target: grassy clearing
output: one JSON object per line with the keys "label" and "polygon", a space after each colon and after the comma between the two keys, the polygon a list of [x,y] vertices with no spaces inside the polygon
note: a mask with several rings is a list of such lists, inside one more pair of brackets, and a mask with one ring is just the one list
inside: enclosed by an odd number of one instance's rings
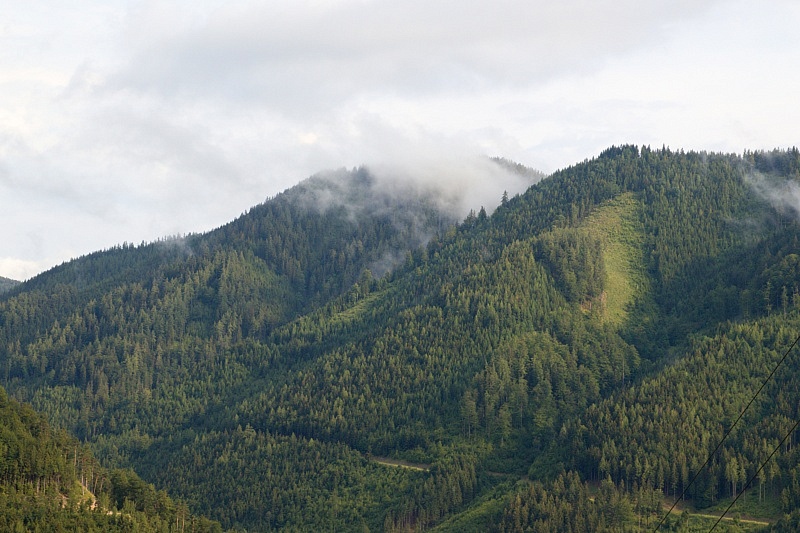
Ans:
{"label": "grassy clearing", "polygon": [[[665,531],[676,530],[695,532],[708,532],[718,520],[721,513],[693,512],[685,509],[681,510],[675,508],[660,529]],[[760,531],[769,526],[772,522],[760,519],[749,518],[736,515],[726,515],[713,530],[723,532],[756,531]],[[655,519],[654,524],[659,523]]]}
{"label": "grassy clearing", "polygon": [[503,511],[514,486],[511,482],[504,482],[492,488],[478,498],[466,509],[434,527],[430,532],[441,533],[449,532],[468,533],[481,533],[492,530],[495,525],[501,520]]}
{"label": "grassy clearing", "polygon": [[346,325],[355,321],[368,311],[372,304],[378,300],[386,291],[385,290],[371,293],[359,299],[341,311],[331,315],[328,319],[329,323],[334,326],[341,326]]}
{"label": "grassy clearing", "polygon": [[76,480],[72,492],[72,498],[77,498],[78,506],[86,505],[93,509],[94,509],[97,504],[97,500],[94,494],[84,485],[80,481]]}
{"label": "grassy clearing", "polygon": [[[751,488],[743,495],[736,502],[726,516],[741,516],[745,518],[773,522],[784,516],[779,499],[775,497],[766,497],[759,502],[757,488]],[[706,510],[714,514],[719,514],[725,510],[730,504],[732,498],[727,498]]]}
{"label": "grassy clearing", "polygon": [[606,272],[606,279],[602,320],[620,328],[627,320],[629,309],[638,298],[646,297],[650,292],[650,285],[644,262],[643,246],[644,242],[644,229],[639,217],[640,205],[633,193],[626,193],[615,198],[594,211],[581,226],[587,233],[601,242]]}
{"label": "grassy clearing", "polygon": [[[742,497],[721,520],[715,531],[760,531],[774,523],[783,515],[778,501],[774,498],[768,498],[759,502],[755,489],[749,489],[746,498]],[[718,520],[720,516],[727,508],[731,502],[731,498],[726,498],[709,508],[697,510],[685,502],[680,502],[671,513],[668,519],[669,524],[683,523],[685,527],[688,523],[688,531],[708,531]],[[663,509],[665,513],[672,505],[673,501],[665,498],[663,502]],[[659,521],[663,515],[658,517]]]}

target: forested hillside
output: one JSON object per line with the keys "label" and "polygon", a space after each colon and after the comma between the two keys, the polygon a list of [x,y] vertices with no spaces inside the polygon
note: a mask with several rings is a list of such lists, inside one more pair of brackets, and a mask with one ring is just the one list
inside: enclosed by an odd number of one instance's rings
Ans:
{"label": "forested hillside", "polygon": [[[408,530],[436,527],[441,530],[562,531],[615,530],[655,525],[664,502],[679,495],[800,332],[800,246],[794,208],[781,199],[800,179],[798,150],[723,155],[621,146],[556,173],[516,197],[503,196],[490,216],[483,208],[456,222],[447,206],[429,195],[381,187],[365,169],[316,176],[213,232],[100,252],[60,266],[13,289],[0,299],[0,377],[10,393],[45,413],[51,423],[84,440],[105,467],[132,467],[149,483],[187,501],[190,509],[236,529]],[[798,417],[797,356],[790,356],[691,488],[685,505],[710,511],[737,495]],[[800,464],[792,435],[747,494],[770,523],[798,507]],[[414,468],[393,467],[375,459],[386,456],[408,460]]]}
{"label": "forested hillside", "polygon": [[0,467],[0,528],[4,531],[178,531],[210,532],[222,530],[219,523],[192,515],[184,503],[172,501],[163,490],[159,491],[129,470],[109,470],[98,464],[89,451],[63,430],[53,431],[41,415],[9,398],[0,387],[0,449],[2,456]]}
{"label": "forested hillside", "polygon": [[19,282],[17,281],[0,276],[0,293],[6,292],[19,284]]}

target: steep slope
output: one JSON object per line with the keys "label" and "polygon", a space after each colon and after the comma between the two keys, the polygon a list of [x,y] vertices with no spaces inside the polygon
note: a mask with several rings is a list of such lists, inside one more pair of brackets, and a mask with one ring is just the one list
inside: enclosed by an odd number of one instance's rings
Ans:
{"label": "steep slope", "polygon": [[127,243],[105,251],[93,253],[61,265],[18,286],[6,299],[19,295],[21,306],[28,310],[35,309],[33,322],[26,316],[25,327],[9,336],[28,343],[55,323],[66,321],[74,309],[101,300],[104,295],[140,286],[150,290],[156,283],[199,284],[191,305],[196,318],[212,320],[220,302],[218,297],[221,263],[235,261],[248,271],[232,283],[249,284],[254,276],[262,278],[255,283],[272,294],[232,294],[228,302],[245,297],[254,299],[253,304],[268,309],[269,316],[262,320],[255,318],[258,327],[269,329],[319,305],[348,289],[366,269],[372,269],[372,276],[379,277],[403,259],[408,251],[425,243],[434,234],[455,221],[453,206],[432,200],[428,191],[412,189],[390,190],[375,181],[365,168],[317,175],[254,208],[234,221],[208,234],[168,238],[154,243],[137,245]]}
{"label": "steep slope", "polygon": [[[648,321],[638,313],[634,321],[605,325],[586,312],[586,303],[601,298],[606,280],[598,274],[604,253],[611,260],[613,245],[604,250],[582,225],[584,218],[576,217],[577,229],[570,229],[563,216],[541,217],[540,227],[547,230],[537,236],[520,239],[520,223],[506,229],[494,223],[531,206],[520,199],[498,210],[491,220],[478,216],[468,219],[459,230],[436,242],[396,273],[390,285],[370,294],[350,294],[351,300],[300,320],[274,338],[280,352],[294,363],[277,379],[270,375],[236,408],[230,408],[218,419],[246,421],[254,426],[324,440],[343,441],[363,451],[421,450],[428,458],[458,453],[455,442],[499,446],[499,455],[531,457],[547,448],[559,425],[605,393],[625,383],[625,374],[635,372],[640,356],[617,332],[655,344],[648,336],[655,322],[653,296],[631,291],[626,301],[631,309],[650,308]],[[411,509],[392,518],[394,524],[419,521],[421,516],[441,516],[475,492],[475,485],[469,484],[451,500],[429,504],[419,497],[405,505]],[[641,263],[635,267],[613,266],[612,272],[628,279],[640,279],[649,266]],[[547,199],[570,194],[572,177],[567,172]],[[627,232],[631,249],[642,242],[640,255],[644,257],[646,230]],[[679,165],[705,170],[699,156],[676,158]],[[703,244],[703,225],[677,229]],[[597,213],[618,211],[629,218],[637,209],[619,210],[611,202]],[[631,164],[623,158],[600,160],[602,166]],[[660,155],[648,164],[663,172],[661,166],[669,154]],[[662,233],[661,239],[681,240],[685,237]],[[731,208],[720,209],[720,218],[731,217]],[[665,350],[646,352],[654,361]],[[613,167],[604,169],[606,178],[616,176]],[[709,178],[735,178],[733,172]],[[573,213],[573,202],[561,208]]]}
{"label": "steep slope", "polygon": [[[111,252],[158,265],[148,272],[137,271],[130,283],[110,277],[80,286],[70,264],[14,292],[2,302],[2,367],[9,389],[88,441],[103,461],[134,466],[147,480],[171,489],[226,526],[347,530],[425,527],[498,497],[487,520],[497,522],[545,496],[580,491],[581,482],[611,475],[600,513],[584,517],[587,524],[626,522],[631,482],[657,489],[683,478],[647,477],[619,464],[626,449],[638,446],[650,465],[674,459],[654,451],[660,442],[628,439],[625,427],[607,421],[651,380],[674,380],[681,387],[680,361],[703,360],[702,339],[722,334],[732,320],[747,320],[761,327],[790,320],[797,290],[795,226],[787,212],[754,193],[746,178],[755,174],[797,180],[797,151],[738,156],[680,152],[623,146],[559,172],[500,205],[490,217],[484,210],[449,228],[440,209],[426,202],[387,205],[366,172],[341,173],[338,179],[312,183],[270,201],[213,233],[189,238],[179,253],[156,261],[156,247],[125,248]],[[396,456],[432,465],[428,471],[401,470],[369,461],[372,454]],[[548,482],[530,493],[517,492],[510,481],[525,475]],[[700,422],[712,425],[718,410],[709,407]],[[742,440],[729,452],[747,458]],[[382,277],[381,264],[403,258]],[[730,372],[731,386],[751,390]],[[789,473],[795,465],[789,457],[780,467]],[[400,257],[392,250],[411,249]]]}
{"label": "steep slope", "polygon": [[[795,304],[792,309],[758,319],[723,325],[714,335],[697,337],[685,355],[669,367],[589,407],[584,413],[565,422],[554,443],[568,477],[558,476],[554,483],[537,483],[532,486],[519,486],[506,501],[501,520],[497,517],[498,531],[549,530],[560,529],[610,531],[637,525],[651,531],[665,516],[665,512],[685,490],[685,500],[665,522],[664,530],[709,530],[723,511],[739,496],[720,529],[738,531],[746,525],[736,517],[749,517],[748,530],[794,531],[800,515],[798,432],[791,429],[800,417],[797,407],[797,378],[798,354],[792,352],[770,381],[766,379],[800,333],[800,309]],[[734,428],[733,423],[764,382],[766,386]]]}
{"label": "steep slope", "polygon": [[[579,228],[595,239],[600,246],[602,258],[598,263],[604,266],[605,278],[603,282],[604,288],[598,311],[602,322],[621,328],[631,322],[631,311],[637,303],[641,306],[651,304],[647,297],[652,297],[652,291],[644,257],[644,244],[646,237],[643,223],[641,219],[644,207],[633,193],[624,193],[599,207],[579,225]],[[590,312],[595,311],[594,307],[590,301],[585,311]],[[640,321],[642,317],[637,315],[636,320]]]}
{"label": "steep slope", "polygon": [[[77,530],[84,531],[183,531],[188,521],[190,530],[201,532],[222,531],[219,523],[189,514],[184,504],[173,502],[163,491],[158,492],[131,471],[109,471],[99,466],[86,449],[63,431],[53,432],[41,415],[9,398],[0,387],[0,450],[2,454],[0,466],[0,528],[4,531]],[[90,486],[94,493],[87,492]]]}
{"label": "steep slope", "polygon": [[[372,184],[365,170],[318,176],[294,188],[214,232],[139,246],[126,245],[66,263],[24,284],[5,298],[0,315],[0,345],[9,347],[3,358],[3,376],[8,386],[86,439],[99,432],[116,432],[135,425],[128,420],[138,409],[150,413],[147,429],[170,427],[203,410],[226,390],[239,384],[248,370],[241,365],[248,360],[268,361],[272,357],[270,344],[262,342],[272,329],[340,294],[361,278],[367,283],[439,229],[451,216],[409,190],[394,198]],[[213,375],[212,386],[206,387],[207,374]],[[45,399],[23,392],[37,390]]]}
{"label": "steep slope", "polygon": [[404,258],[404,250],[419,246],[453,219],[451,214],[415,191],[388,192],[372,184],[368,172],[360,170],[316,177],[257,208],[214,233],[134,247],[127,245],[67,263],[27,283],[3,302],[2,326],[4,382],[18,395],[45,410],[52,419],[86,440],[96,440],[95,448],[117,464],[127,464],[128,447],[137,448],[164,434],[172,438],[177,428],[194,426],[257,382],[260,372],[276,375],[271,363],[285,364],[270,339],[273,329],[298,314],[338,297],[352,285],[356,294],[378,283],[376,277]]}
{"label": "steep slope", "polygon": [[[798,335],[797,310],[798,277],[794,265],[798,249],[797,224],[791,218],[792,205],[777,200],[764,189],[763,180],[773,181],[774,191],[791,189],[800,177],[798,151],[782,152],[746,154],[745,161],[739,163],[744,181],[761,180],[761,197],[745,198],[747,209],[729,212],[727,225],[734,230],[725,240],[733,244],[677,269],[674,281],[662,284],[656,296],[662,310],[659,322],[672,329],[670,336],[654,336],[662,342],[678,337],[674,331],[690,331],[694,335],[686,350],[674,349],[673,363],[616,392],[563,424],[550,454],[564,468],[578,470],[585,480],[607,480],[607,495],[601,500],[590,486],[558,478],[555,483],[521,489],[507,501],[499,531],[571,529],[581,530],[574,520],[588,520],[593,530],[613,530],[624,525],[651,528],[662,518],[661,497],[666,494],[668,505],[687,487],[690,507],[712,509],[691,518],[677,511],[667,522],[667,526],[708,529],[748,479],[755,478],[753,489],[729,513],[730,520],[744,512],[765,517],[751,521],[750,529],[776,517],[775,508],[791,514],[774,526],[775,531],[791,531],[798,520],[795,472],[799,460],[793,443],[798,434],[791,434],[785,446],[776,447],[798,418],[796,391],[797,354],[792,352],[707,467],[699,468]],[[719,205],[705,204],[706,213],[715,211]],[[770,462],[764,462],[773,449],[778,453]],[[695,484],[687,485],[696,472],[700,474]],[[649,343],[639,343],[642,354]],[[771,197],[770,207],[765,208],[765,198]],[[658,250],[650,241],[645,249]],[[691,220],[700,227],[708,222]],[[714,186],[731,187],[722,181]]]}

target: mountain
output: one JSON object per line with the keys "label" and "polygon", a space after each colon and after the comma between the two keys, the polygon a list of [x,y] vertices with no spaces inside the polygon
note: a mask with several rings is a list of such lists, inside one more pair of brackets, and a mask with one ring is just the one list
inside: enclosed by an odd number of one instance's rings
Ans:
{"label": "mountain", "polygon": [[[540,180],[521,195],[503,198],[491,215],[483,208],[458,221],[447,198],[429,190],[388,184],[365,169],[321,174],[269,200],[216,231],[137,246],[126,245],[75,260],[36,277],[0,298],[0,377],[10,394],[39,408],[53,424],[81,438],[104,465],[135,469],[146,481],[186,500],[191,510],[237,529],[408,530],[611,530],[657,522],[663,504],[686,490],[692,509],[714,509],[735,497],[797,418],[795,359],[788,358],[717,452],[713,449],[792,343],[800,325],[800,258],[795,207],[787,201],[800,179],[800,153],[796,149],[729,155],[620,146]],[[798,458],[793,436],[759,477],[748,508],[773,520],[795,509],[800,499]],[[690,477],[711,454],[713,460],[690,487]]]}
{"label": "mountain", "polygon": [[8,291],[19,285],[20,282],[0,276],[0,294]]}

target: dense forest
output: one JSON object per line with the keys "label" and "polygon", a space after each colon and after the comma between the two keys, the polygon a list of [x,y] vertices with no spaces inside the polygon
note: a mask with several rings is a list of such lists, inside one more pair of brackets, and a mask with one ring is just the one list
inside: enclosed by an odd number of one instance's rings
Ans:
{"label": "dense forest", "polygon": [[[54,429],[53,472],[40,481],[12,477],[0,497],[39,498],[38,493],[69,495],[82,474],[67,451],[76,449],[106,481],[88,486],[112,517],[131,516],[180,526],[178,512],[196,527],[240,530],[439,531],[636,531],[654,528],[680,495],[681,503],[660,526],[665,530],[706,530],[734,498],[740,498],[718,530],[766,529],[791,531],[800,520],[800,436],[790,429],[800,417],[794,343],[800,333],[800,253],[798,208],[787,201],[800,182],[800,152],[796,149],[732,155],[620,146],[540,180],[519,196],[502,195],[491,214],[483,206],[459,221],[446,201],[427,191],[383,186],[365,168],[320,174],[260,205],[213,232],[109,249],[65,263],[0,295],[0,380],[10,396],[39,410]],[[19,500],[3,509],[9,525],[30,520],[100,520],[101,514],[41,497],[44,519],[21,516]],[[132,485],[148,493],[147,504],[119,495]],[[537,179],[542,177],[518,164],[498,159],[503,168]],[[46,423],[28,407],[19,407],[41,427]]]}
{"label": "dense forest", "polygon": [[63,430],[54,431],[40,414],[8,397],[4,389],[0,388],[0,515],[0,529],[4,531],[77,531],[209,532],[222,531],[219,523],[191,514],[185,502],[175,502],[162,490],[158,491],[130,470],[116,469],[110,470],[102,467],[87,448]]}
{"label": "dense forest", "polygon": [[0,276],[0,293],[5,292],[15,287],[20,282]]}

